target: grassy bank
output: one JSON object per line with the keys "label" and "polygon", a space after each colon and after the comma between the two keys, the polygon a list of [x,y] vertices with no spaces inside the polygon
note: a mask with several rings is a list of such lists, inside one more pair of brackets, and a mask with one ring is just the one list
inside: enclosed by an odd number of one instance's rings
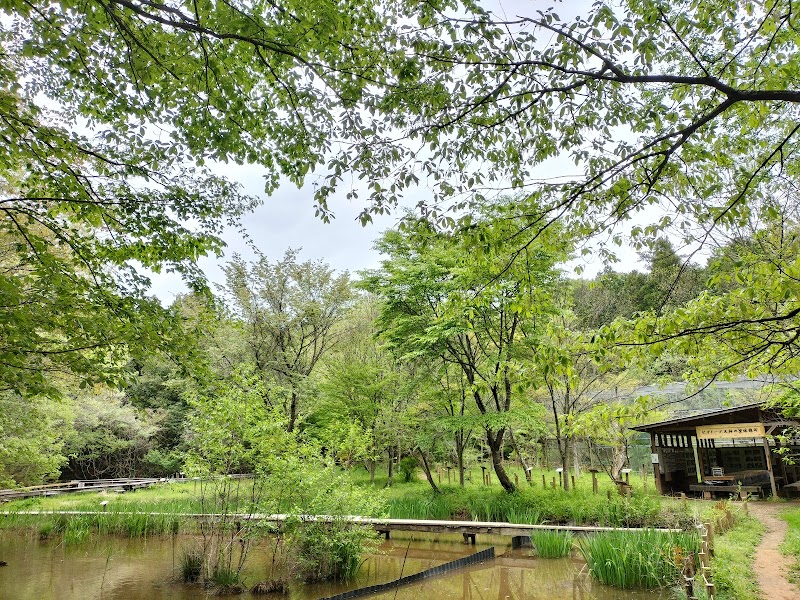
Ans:
{"label": "grassy bank", "polygon": [[755,574],[753,568],[753,561],[756,548],[764,532],[764,528],[758,520],[751,516],[739,515],[733,528],[715,538],[715,555],[712,561],[712,571],[718,595],[719,600],[740,600],[746,598],[757,598],[759,593]]}
{"label": "grassy bank", "polygon": [[794,562],[789,577],[792,582],[796,584],[800,583],[800,507],[786,511],[781,517],[788,523],[788,530],[784,541],[781,546],[781,551],[785,554],[793,558]]}
{"label": "grassy bank", "polygon": [[[541,486],[542,475],[549,483],[557,475],[552,472],[534,472],[531,486],[511,467],[511,475],[520,481],[519,489],[513,494],[506,493],[496,481],[484,486],[479,471],[473,473],[473,481],[467,481],[464,489],[456,485],[453,473],[449,486],[444,475],[440,494],[434,494],[428,484],[419,477],[409,483],[394,482],[392,486],[386,487],[386,476],[378,477],[371,483],[364,469],[351,471],[347,476],[364,494],[379,500],[373,513],[365,516],[424,519],[502,521],[525,523],[600,525],[627,527],[650,527],[691,528],[696,521],[706,519],[715,503],[695,501],[686,502],[658,496],[651,483],[646,489],[640,477],[635,474],[630,478],[634,493],[629,497],[620,496],[606,476],[598,476],[599,491],[593,494],[591,474],[583,474],[575,480],[575,488],[567,492],[559,487]],[[22,500],[6,503],[0,510],[19,511],[31,510],[80,511],[100,511],[104,502],[107,513],[168,513],[176,515],[191,513],[215,512],[209,502],[203,502],[201,485],[193,481],[157,485],[147,489],[121,494],[107,492],[74,494]],[[247,503],[247,480],[241,480],[242,493],[232,495],[226,512],[250,512],[255,508]],[[265,512],[291,512],[297,508],[290,506],[269,506],[255,509]],[[0,526],[8,526],[10,519],[0,519]],[[163,528],[169,531],[175,526],[168,522]],[[345,510],[342,514],[356,514],[354,510]],[[162,527],[156,524],[146,530]],[[132,525],[131,529],[136,530],[140,525]]]}

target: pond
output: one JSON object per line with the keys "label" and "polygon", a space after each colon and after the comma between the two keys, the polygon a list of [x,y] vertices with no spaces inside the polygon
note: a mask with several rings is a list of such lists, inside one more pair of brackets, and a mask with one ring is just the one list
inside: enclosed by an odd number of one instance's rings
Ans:
{"label": "pond", "polygon": [[[479,536],[477,546],[464,545],[461,536],[397,534],[395,538],[382,543],[377,554],[369,556],[362,566],[356,581],[345,585],[333,583],[292,586],[290,600],[314,600],[359,587],[384,582],[427,569],[491,546],[496,547],[497,559],[368,598],[383,600],[457,599],[466,600],[668,600],[670,592],[624,591],[594,583],[587,575],[584,562],[577,559],[539,560],[530,549],[510,549],[510,538]],[[0,533],[0,558],[9,564],[0,569],[0,600],[191,600],[213,597],[210,591],[176,582],[182,548],[192,543],[190,536],[157,537],[146,539],[99,537],[78,545],[68,546],[53,540],[41,541],[31,536],[5,531]],[[270,555],[269,545],[252,548],[245,571],[246,583],[252,585],[266,578]],[[256,597],[279,598],[283,596],[272,595]]]}

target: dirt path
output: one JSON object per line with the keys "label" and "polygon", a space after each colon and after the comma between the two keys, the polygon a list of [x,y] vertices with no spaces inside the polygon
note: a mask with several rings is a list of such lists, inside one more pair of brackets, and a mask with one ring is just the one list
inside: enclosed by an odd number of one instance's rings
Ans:
{"label": "dirt path", "polygon": [[786,522],[777,516],[786,509],[785,505],[762,503],[751,503],[749,507],[751,514],[760,520],[764,525],[766,529],[764,536],[755,553],[754,568],[762,595],[765,600],[800,600],[800,589],[789,582],[786,577],[790,564],[790,560],[780,552],[779,547],[784,539],[788,527]]}

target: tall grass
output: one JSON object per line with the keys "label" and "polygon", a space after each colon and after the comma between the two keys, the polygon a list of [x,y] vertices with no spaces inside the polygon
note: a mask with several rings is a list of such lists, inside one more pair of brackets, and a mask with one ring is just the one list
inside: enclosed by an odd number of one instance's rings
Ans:
{"label": "tall grass", "polygon": [[699,550],[699,540],[697,534],[685,532],[675,533],[646,530],[647,531],[603,532],[582,538],[579,542],[579,550],[586,561],[592,576],[602,583],[625,589],[634,588],[660,588],[675,584],[679,579],[683,557]]}
{"label": "tall grass", "polygon": [[395,518],[424,519],[464,519],[478,521],[502,521],[533,524],[571,524],[625,527],[655,527],[688,528],[694,525],[695,517],[691,509],[676,503],[666,505],[658,496],[636,495],[628,498],[614,494],[610,499],[604,494],[593,494],[590,488],[567,492],[559,489],[523,488],[512,494],[491,487],[443,488],[442,494],[434,494],[421,485],[407,485],[389,491],[387,501],[388,516]]}
{"label": "tall grass", "polygon": [[573,546],[573,536],[571,532],[567,531],[559,531],[537,530],[531,533],[531,542],[538,555],[543,558],[561,558],[570,554]]}
{"label": "tall grass", "polygon": [[79,544],[95,534],[108,535],[117,535],[134,538],[179,533],[184,519],[178,515],[138,513],[125,513],[110,512],[93,514],[61,514],[49,516],[31,515],[18,515],[3,517],[4,527],[29,528],[38,534],[40,539],[48,539],[59,536],[66,545]]}

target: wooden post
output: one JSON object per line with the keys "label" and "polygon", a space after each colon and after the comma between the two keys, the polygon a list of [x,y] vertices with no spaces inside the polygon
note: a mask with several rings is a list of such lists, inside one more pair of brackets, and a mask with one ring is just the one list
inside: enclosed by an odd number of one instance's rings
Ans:
{"label": "wooden post", "polygon": [[559,479],[559,487],[562,487],[563,489],[563,475],[564,477],[563,471],[558,471]]}
{"label": "wooden post", "polygon": [[555,477],[553,477],[551,483],[553,489],[557,488],[556,487],[556,481]]}
{"label": "wooden post", "polygon": [[694,578],[694,555],[691,554],[684,557],[683,562],[683,567],[684,587],[687,600],[690,600],[694,598],[694,592],[693,588]]}
{"label": "wooden post", "polygon": [[598,486],[597,475],[598,469],[593,467],[589,469],[591,473],[592,477],[592,488],[593,494],[597,494],[598,492]]}
{"label": "wooden post", "polygon": [[543,488],[546,488],[547,483],[546,482],[546,477],[544,473],[542,475],[542,480]]}
{"label": "wooden post", "polygon": [[575,476],[573,475],[571,475],[571,479],[572,489],[574,492],[575,488]]}
{"label": "wooden post", "polygon": [[698,484],[702,483],[704,478],[705,470],[703,451],[700,440],[694,436],[695,443],[692,446],[694,453],[696,465],[696,475]]}
{"label": "wooden post", "polygon": [[448,465],[447,467],[446,465],[447,473],[447,480],[449,486],[451,483],[451,469],[452,467]]}
{"label": "wooden post", "polygon": [[708,547],[708,553],[710,557],[714,557],[714,534],[713,523],[709,522],[704,523],[706,532],[706,536]]}
{"label": "wooden post", "polygon": [[[653,470],[655,479],[656,489],[658,494],[662,494],[662,488],[660,474],[660,467],[658,463],[653,463]],[[651,454],[657,454],[655,433],[651,433]]]}
{"label": "wooden post", "polygon": [[765,450],[766,462],[769,475],[772,493],[772,497],[777,499],[778,496],[776,483],[773,471],[771,456],[771,452],[768,440],[766,436],[763,438],[763,442]]}

